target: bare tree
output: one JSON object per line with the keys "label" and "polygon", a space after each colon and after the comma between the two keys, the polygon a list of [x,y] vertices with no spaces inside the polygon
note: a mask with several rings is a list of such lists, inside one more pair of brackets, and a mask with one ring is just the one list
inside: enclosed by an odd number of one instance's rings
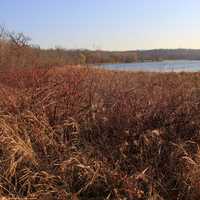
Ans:
{"label": "bare tree", "polygon": [[6,34],[6,30],[4,26],[2,25],[0,25],[0,40],[5,39]]}
{"label": "bare tree", "polygon": [[29,43],[31,39],[23,34],[24,33],[17,33],[11,32],[13,33],[8,33],[9,39],[10,41],[18,47],[25,47],[29,46]]}

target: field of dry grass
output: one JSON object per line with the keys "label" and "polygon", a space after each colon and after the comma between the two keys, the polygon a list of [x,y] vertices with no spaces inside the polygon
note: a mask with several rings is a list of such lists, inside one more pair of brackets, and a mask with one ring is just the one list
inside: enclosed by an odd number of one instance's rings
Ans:
{"label": "field of dry grass", "polygon": [[70,67],[62,67],[64,68],[11,70],[0,73],[0,195],[2,199],[16,198],[21,199],[28,198],[32,199],[85,200],[100,199],[129,200],[200,200],[200,194],[200,73],[140,73],[108,71],[93,69]]}

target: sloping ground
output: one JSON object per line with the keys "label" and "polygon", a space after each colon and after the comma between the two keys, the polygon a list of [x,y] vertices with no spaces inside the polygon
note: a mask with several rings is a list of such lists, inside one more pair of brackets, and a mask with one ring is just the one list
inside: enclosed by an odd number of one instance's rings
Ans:
{"label": "sloping ground", "polygon": [[65,67],[67,68],[15,70],[0,73],[0,196],[9,198],[56,199],[79,199],[156,200],[200,200],[200,151],[199,147],[200,139],[200,73],[188,73],[174,74],[115,72],[82,68]]}

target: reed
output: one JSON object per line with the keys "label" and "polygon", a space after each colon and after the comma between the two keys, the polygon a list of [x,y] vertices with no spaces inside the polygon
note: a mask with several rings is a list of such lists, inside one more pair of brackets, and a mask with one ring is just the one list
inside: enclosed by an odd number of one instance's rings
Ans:
{"label": "reed", "polygon": [[36,199],[113,199],[122,200],[126,199],[135,200],[199,200],[200,196],[199,184],[200,178],[200,153],[199,149],[200,139],[200,73],[164,73],[124,72],[110,71],[80,67],[71,67],[65,67],[16,69],[4,70],[0,75],[0,195],[2,199],[16,198],[21,199],[29,198]]}

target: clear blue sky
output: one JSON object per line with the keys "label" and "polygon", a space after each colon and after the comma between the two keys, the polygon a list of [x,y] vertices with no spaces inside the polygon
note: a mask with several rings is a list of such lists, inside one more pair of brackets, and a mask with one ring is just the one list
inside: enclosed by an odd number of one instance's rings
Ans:
{"label": "clear blue sky", "polygon": [[23,32],[32,38],[32,43],[36,43],[45,48],[57,46],[68,48],[83,48],[117,50],[143,49],[162,48],[200,48],[200,0],[0,0],[0,24],[4,24],[9,29],[19,32]]}

